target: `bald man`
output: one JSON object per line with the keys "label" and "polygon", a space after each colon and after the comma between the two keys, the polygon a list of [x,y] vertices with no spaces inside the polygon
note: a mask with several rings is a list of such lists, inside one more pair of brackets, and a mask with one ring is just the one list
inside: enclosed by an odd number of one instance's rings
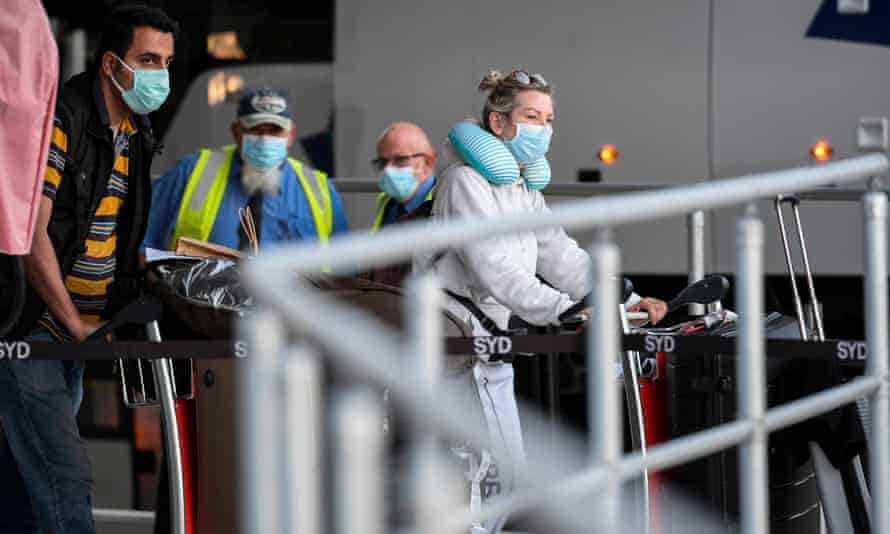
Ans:
{"label": "bald man", "polygon": [[380,188],[383,192],[377,198],[377,212],[372,229],[376,231],[386,225],[391,224],[413,213],[427,200],[431,200],[435,181],[433,174],[436,156],[427,136],[421,128],[414,124],[402,122],[391,125],[383,132],[377,144],[377,158],[372,162],[381,173]]}

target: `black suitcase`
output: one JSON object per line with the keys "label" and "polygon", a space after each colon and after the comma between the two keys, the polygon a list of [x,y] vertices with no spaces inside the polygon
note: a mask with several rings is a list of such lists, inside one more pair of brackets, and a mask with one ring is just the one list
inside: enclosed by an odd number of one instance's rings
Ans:
{"label": "black suitcase", "polygon": [[[667,355],[666,373],[670,402],[670,438],[682,436],[735,420],[736,413],[735,359],[725,355],[698,355],[685,353]],[[818,493],[813,466],[804,444],[794,442],[781,433],[769,437],[769,472],[771,533],[819,532],[820,514]],[[672,469],[666,473],[668,484],[683,495],[701,503],[716,514],[728,532],[736,532],[738,525],[738,473],[736,449],[733,448]],[[767,398],[770,407],[783,402],[782,377],[791,370],[781,362],[769,361],[767,370],[768,376]],[[792,317],[774,317],[766,323],[767,336],[780,338],[797,337],[797,323]]]}

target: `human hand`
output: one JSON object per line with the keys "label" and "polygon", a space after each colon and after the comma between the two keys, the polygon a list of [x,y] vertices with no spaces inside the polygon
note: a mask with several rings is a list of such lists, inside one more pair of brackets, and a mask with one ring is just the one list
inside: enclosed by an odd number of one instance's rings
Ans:
{"label": "human hand", "polygon": [[647,312],[649,317],[649,324],[654,325],[663,319],[667,312],[668,307],[664,301],[654,298],[648,297],[642,299],[627,310],[633,312],[643,311]]}
{"label": "human hand", "polygon": [[571,315],[562,317],[560,321],[561,327],[566,330],[574,330],[579,332],[582,330],[589,319],[591,314],[591,308],[587,307],[574,313]]}
{"label": "human hand", "polygon": [[[91,335],[104,326],[108,321],[92,322],[87,322],[80,319],[77,324],[72,328],[68,328],[74,340],[78,342],[83,342]],[[105,340],[108,340],[107,335]]]}

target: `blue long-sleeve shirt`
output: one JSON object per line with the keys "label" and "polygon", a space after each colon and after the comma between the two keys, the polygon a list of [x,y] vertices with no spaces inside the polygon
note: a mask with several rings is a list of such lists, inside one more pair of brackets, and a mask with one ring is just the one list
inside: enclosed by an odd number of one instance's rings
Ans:
{"label": "blue long-sleeve shirt", "polygon": [[[288,240],[318,239],[310,207],[299,179],[289,163],[281,166],[280,186],[278,194],[264,193],[260,234],[261,243],[265,244]],[[199,155],[194,154],[184,158],[153,184],[151,212],[143,248],[169,249],[184,192]],[[237,209],[248,206],[249,196],[241,184],[241,157],[236,153],[233,158],[227,185],[208,241],[238,250],[240,222]],[[348,226],[339,197],[333,183],[329,181],[332,215],[332,235],[348,231]],[[315,179],[304,167],[304,176],[309,180]]]}

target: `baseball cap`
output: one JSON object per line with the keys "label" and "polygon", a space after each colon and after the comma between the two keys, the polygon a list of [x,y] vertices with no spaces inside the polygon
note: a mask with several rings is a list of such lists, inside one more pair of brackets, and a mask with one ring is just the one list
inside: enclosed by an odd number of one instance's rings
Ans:
{"label": "baseball cap", "polygon": [[273,89],[264,88],[254,91],[247,92],[241,99],[238,106],[237,118],[244,128],[251,128],[260,124],[273,124],[285,129],[289,129],[292,123],[286,99],[282,93]]}

